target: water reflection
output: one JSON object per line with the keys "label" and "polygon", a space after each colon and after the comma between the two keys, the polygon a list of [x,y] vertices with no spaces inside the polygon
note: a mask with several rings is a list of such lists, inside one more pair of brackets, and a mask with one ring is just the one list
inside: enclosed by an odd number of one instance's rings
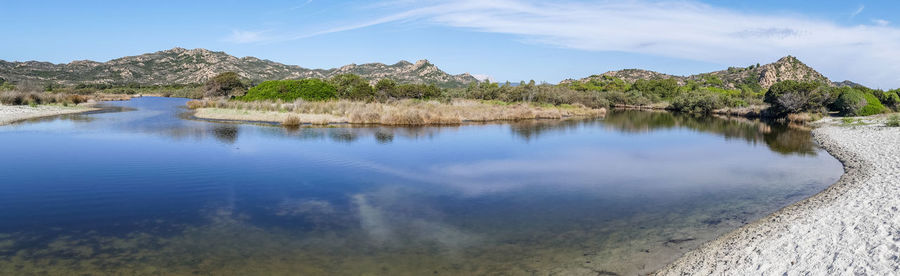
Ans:
{"label": "water reflection", "polygon": [[653,111],[619,110],[608,113],[603,123],[606,126],[620,131],[632,133],[643,133],[671,129],[689,129],[695,131],[714,134],[723,136],[727,139],[740,139],[752,144],[764,143],[774,151],[786,154],[815,154],[816,147],[811,138],[811,134],[809,130],[772,122],[735,117],[717,116],[708,116],[696,114],[690,114]]}
{"label": "water reflection", "polygon": [[696,117],[665,113],[611,113],[603,120],[543,120],[455,126],[406,128],[344,125],[320,128],[224,123],[182,119],[184,99],[143,98],[114,104],[127,112],[82,115],[85,120],[44,120],[0,128],[0,145],[6,145],[0,168],[0,275],[65,274],[341,275],[490,275],[647,273],[705,241],[823,189],[841,174],[840,164],[811,144],[807,132],[746,120]]}
{"label": "water reflection", "polygon": [[211,131],[215,138],[224,143],[233,144],[237,140],[238,134],[238,127],[234,125],[223,124],[219,125],[215,125]]}

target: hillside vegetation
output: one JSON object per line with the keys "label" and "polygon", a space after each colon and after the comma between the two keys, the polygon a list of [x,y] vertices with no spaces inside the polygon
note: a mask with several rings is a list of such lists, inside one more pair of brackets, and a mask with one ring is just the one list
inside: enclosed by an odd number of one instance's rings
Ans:
{"label": "hillside vegetation", "polygon": [[223,52],[210,51],[205,49],[192,49],[174,48],[169,50],[114,59],[107,62],[85,61],[76,61],[65,64],[57,64],[36,61],[16,62],[0,61],[0,77],[21,86],[42,87],[49,85],[64,86],[72,86],[80,84],[97,85],[108,85],[117,87],[134,86],[153,86],[202,84],[219,73],[234,72],[254,83],[269,80],[316,78],[329,78],[344,74],[353,74],[372,80],[388,78],[405,83],[437,84],[442,87],[463,87],[468,83],[478,81],[469,74],[451,75],[441,70],[426,60],[420,60],[415,63],[403,61],[390,65],[380,63],[352,64],[330,69],[310,69],[252,57],[238,58]]}

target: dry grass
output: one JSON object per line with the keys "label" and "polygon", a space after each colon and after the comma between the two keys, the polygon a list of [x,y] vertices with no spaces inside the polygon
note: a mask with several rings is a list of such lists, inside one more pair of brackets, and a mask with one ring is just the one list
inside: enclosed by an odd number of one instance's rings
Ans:
{"label": "dry grass", "polygon": [[30,105],[53,104],[60,104],[67,105],[71,104],[75,105],[88,101],[87,97],[81,95],[69,94],[58,94],[54,93],[32,92],[7,91],[0,93],[0,103],[7,105]]}
{"label": "dry grass", "polygon": [[818,120],[820,118],[817,116],[812,115],[814,114],[803,112],[805,113],[794,113],[788,114],[786,119],[790,122],[794,123],[798,123],[802,124]]}
{"label": "dry grass", "polygon": [[295,119],[301,123],[322,124],[343,122],[359,124],[410,125],[449,125],[467,122],[479,122],[503,120],[544,119],[557,119],[571,117],[597,117],[605,114],[606,109],[593,109],[578,105],[561,107],[557,106],[538,106],[526,104],[489,103],[473,100],[455,100],[449,103],[442,103],[437,101],[403,100],[384,103],[372,103],[344,100],[317,102],[296,101],[291,103],[277,102],[250,102],[219,100],[195,100],[187,102],[188,108],[201,109],[196,116],[204,118],[261,121],[285,123],[290,118],[292,125]]}
{"label": "dry grass", "polygon": [[0,92],[0,103],[7,105],[44,105],[48,104],[77,105],[91,100],[98,101],[122,101],[131,99],[134,96],[119,94],[107,94],[99,93],[90,95],[86,95],[63,93],[41,92],[7,91],[5,92]]}
{"label": "dry grass", "polygon": [[287,126],[299,126],[301,123],[300,117],[296,115],[292,114],[290,115],[289,115],[283,120],[282,125]]}

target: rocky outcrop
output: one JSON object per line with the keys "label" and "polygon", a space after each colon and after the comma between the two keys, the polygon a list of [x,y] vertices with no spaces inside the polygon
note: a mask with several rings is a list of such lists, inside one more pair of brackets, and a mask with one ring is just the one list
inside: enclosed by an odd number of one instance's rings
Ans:
{"label": "rocky outcrop", "polygon": [[469,74],[451,75],[441,70],[426,60],[420,60],[414,64],[406,61],[401,61],[392,65],[373,63],[359,65],[353,64],[331,69],[310,69],[292,65],[287,65],[253,57],[237,58],[226,53],[200,49],[173,48],[169,50],[115,59],[104,63],[92,61],[76,61],[66,64],[56,64],[32,61],[24,62],[14,62],[0,61],[0,77],[18,83],[34,83],[42,85],[49,83],[69,85],[83,83],[112,84],[136,84],[153,85],[202,83],[219,73],[233,71],[246,78],[259,81],[264,80],[314,78],[328,78],[338,74],[350,73],[357,74],[374,82],[383,78],[390,78],[402,83],[433,83],[447,87],[460,87],[477,80]]}
{"label": "rocky outcrop", "polygon": [[835,85],[824,76],[815,70],[803,63],[794,56],[786,56],[773,63],[762,65],[753,65],[746,67],[732,67],[724,70],[688,76],[678,76],[665,74],[657,72],[637,69],[629,69],[607,72],[600,75],[595,75],[578,80],[568,80],[563,83],[580,81],[584,82],[608,76],[618,78],[630,83],[640,79],[675,79],[681,84],[691,81],[706,85],[730,89],[737,89],[744,85],[755,86],[765,89],[778,82],[787,80],[821,82],[831,86]]}

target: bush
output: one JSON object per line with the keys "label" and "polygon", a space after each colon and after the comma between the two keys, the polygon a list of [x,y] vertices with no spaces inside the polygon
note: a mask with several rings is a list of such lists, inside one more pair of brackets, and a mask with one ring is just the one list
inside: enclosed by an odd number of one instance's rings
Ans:
{"label": "bush", "polygon": [[247,91],[247,93],[238,99],[246,101],[267,100],[274,100],[279,99],[285,101],[293,101],[299,98],[308,101],[319,101],[334,98],[336,97],[336,88],[332,85],[319,79],[305,79],[301,80],[287,80],[265,81]]}
{"label": "bush", "polygon": [[282,122],[282,126],[292,127],[298,126],[302,123],[301,122],[300,118],[296,115],[288,115]]}
{"label": "bush", "polygon": [[769,88],[765,95],[764,101],[770,104],[779,113],[796,113],[806,111],[813,111],[822,109],[829,98],[830,89],[824,89],[819,83],[811,82],[800,82],[789,80],[776,83]]}
{"label": "bush", "polygon": [[12,91],[16,89],[16,86],[2,78],[0,78],[0,91]]}
{"label": "bush", "polygon": [[330,82],[336,89],[337,97],[344,99],[360,100],[365,101],[370,101],[374,99],[375,95],[373,87],[366,80],[359,76],[354,74],[342,74],[333,77]]}
{"label": "bush", "polygon": [[701,113],[709,113],[716,109],[719,109],[725,107],[725,105],[720,94],[713,92],[702,90],[693,91],[677,96],[672,102],[670,108],[677,111]]}
{"label": "bush", "polygon": [[887,92],[876,91],[875,96],[879,97],[878,98],[884,106],[891,108],[895,111],[900,111],[900,89],[894,89],[896,90],[885,91]]}
{"label": "bush", "polygon": [[205,83],[205,95],[208,97],[222,97],[239,96],[246,92],[247,85],[236,72],[226,72],[217,75]]}
{"label": "bush", "polygon": [[837,111],[842,115],[847,116],[852,116],[856,115],[858,111],[864,107],[867,104],[862,92],[852,89],[847,89],[842,91],[835,101],[833,105],[833,109]]}
{"label": "bush", "polygon": [[875,95],[862,92],[856,89],[844,89],[832,106],[837,111],[842,115],[847,116],[866,116],[883,113],[886,109],[881,103]]}
{"label": "bush", "polygon": [[859,110],[856,115],[861,116],[868,116],[883,113],[887,110],[885,108],[882,104],[878,99],[878,98],[871,94],[863,94],[864,98],[867,104]]}
{"label": "bush", "polygon": [[894,114],[889,117],[886,123],[886,126],[891,127],[900,127],[900,114]]}
{"label": "bush", "polygon": [[403,84],[395,86],[392,91],[391,96],[395,98],[405,98],[426,99],[439,96],[441,92],[440,88],[433,84],[428,85],[422,84]]}

